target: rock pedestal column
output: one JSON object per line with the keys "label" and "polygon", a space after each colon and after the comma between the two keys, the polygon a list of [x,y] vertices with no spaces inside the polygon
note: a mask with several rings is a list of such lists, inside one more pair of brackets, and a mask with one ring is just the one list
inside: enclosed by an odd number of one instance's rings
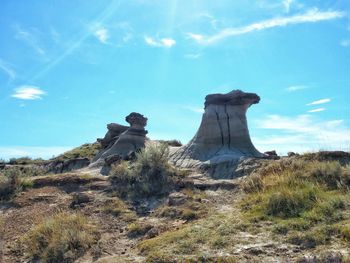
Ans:
{"label": "rock pedestal column", "polygon": [[[256,104],[260,101],[260,97],[253,93],[246,93],[239,90],[234,90],[226,94],[211,94],[206,96],[205,101],[205,109],[200,126],[196,134],[190,142],[173,153],[170,160],[176,165],[182,167],[193,168],[210,167],[215,169],[218,168],[218,164],[233,165],[243,158],[248,157],[264,157],[254,146],[251,141],[247,124],[246,114],[247,110],[252,104]],[[234,175],[220,175],[216,174],[215,177],[231,177]]]}

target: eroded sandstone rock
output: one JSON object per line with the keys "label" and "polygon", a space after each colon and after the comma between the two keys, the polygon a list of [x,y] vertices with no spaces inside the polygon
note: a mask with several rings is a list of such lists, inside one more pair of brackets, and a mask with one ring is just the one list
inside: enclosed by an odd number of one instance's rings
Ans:
{"label": "eroded sandstone rock", "polygon": [[125,119],[130,125],[130,127],[114,123],[108,124],[107,127],[108,131],[103,139],[98,139],[102,147],[101,151],[93,158],[92,165],[103,164],[110,163],[110,161],[118,158],[123,159],[127,158],[137,151],[144,147],[145,145],[147,131],[144,129],[147,124],[147,119],[142,115],[138,113],[132,112]]}
{"label": "eroded sandstone rock", "polygon": [[186,145],[180,148],[172,154],[171,161],[177,166],[189,168],[201,168],[217,178],[225,178],[234,177],[234,170],[240,160],[249,157],[265,157],[254,146],[251,141],[247,124],[246,114],[247,110],[252,104],[256,104],[260,101],[260,97],[253,93],[246,93],[240,90],[234,90],[226,94],[211,94],[206,96],[205,101],[205,109],[199,129],[193,139]]}

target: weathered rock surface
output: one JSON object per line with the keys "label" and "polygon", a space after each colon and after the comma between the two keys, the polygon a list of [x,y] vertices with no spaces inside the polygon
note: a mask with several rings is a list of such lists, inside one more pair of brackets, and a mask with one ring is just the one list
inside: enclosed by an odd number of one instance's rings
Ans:
{"label": "weathered rock surface", "polygon": [[265,157],[254,146],[251,141],[247,124],[246,114],[247,110],[252,104],[256,104],[260,101],[260,97],[253,93],[248,93],[238,90],[234,90],[226,94],[211,94],[206,96],[205,101],[205,109],[199,129],[193,139],[186,145],[175,151],[171,156],[171,161],[177,166],[189,168],[200,168],[216,178],[235,178],[234,171],[239,161],[248,157]]}
{"label": "weathered rock surface", "polygon": [[108,132],[106,133],[105,137],[101,139],[97,139],[100,143],[102,147],[101,151],[93,158],[92,162],[92,166],[104,165],[105,164],[110,164],[113,160],[129,158],[131,155],[145,146],[146,137],[147,131],[144,129],[147,124],[147,119],[143,115],[134,112],[130,114],[124,119],[130,124],[130,127],[124,126],[119,124],[113,123],[107,125]]}
{"label": "weathered rock surface", "polygon": [[45,165],[44,164],[44,168],[48,171],[46,172],[57,173],[64,173],[86,167],[90,164],[90,160],[87,158],[74,158],[76,159],[60,160],[55,160],[51,161]]}

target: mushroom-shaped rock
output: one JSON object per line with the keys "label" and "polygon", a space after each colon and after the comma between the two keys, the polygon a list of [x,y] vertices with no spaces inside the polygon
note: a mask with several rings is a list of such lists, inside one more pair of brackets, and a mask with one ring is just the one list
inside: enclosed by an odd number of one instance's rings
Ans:
{"label": "mushroom-shaped rock", "polygon": [[180,148],[172,154],[171,161],[177,166],[191,168],[204,168],[209,169],[211,174],[215,177],[223,177],[221,178],[233,177],[233,168],[242,158],[249,157],[264,157],[253,145],[251,141],[247,124],[246,114],[247,110],[252,104],[256,104],[260,101],[260,97],[253,93],[246,93],[240,90],[234,90],[226,94],[211,94],[206,96],[205,101],[205,109],[199,129],[193,139],[186,145]]}
{"label": "mushroom-shaped rock", "polygon": [[106,164],[105,160],[111,157],[120,156],[121,159],[127,158],[131,154],[139,150],[145,146],[146,137],[147,131],[144,129],[147,124],[147,119],[142,115],[138,113],[133,112],[124,119],[130,124],[130,127],[125,126],[118,124],[112,123],[107,126],[108,131],[103,139],[98,139],[103,149],[94,157],[92,166],[99,164]]}

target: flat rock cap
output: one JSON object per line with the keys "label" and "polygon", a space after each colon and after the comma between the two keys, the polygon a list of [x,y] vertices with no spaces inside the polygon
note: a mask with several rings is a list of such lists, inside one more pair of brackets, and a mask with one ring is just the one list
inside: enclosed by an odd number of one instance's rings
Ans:
{"label": "flat rock cap", "polygon": [[240,90],[234,90],[230,92],[225,94],[216,93],[218,94],[210,94],[205,97],[205,108],[209,105],[243,105],[248,104],[250,105],[259,103],[260,99],[260,98],[257,94],[253,93],[247,93]]}
{"label": "flat rock cap", "polygon": [[128,122],[131,126],[135,125],[139,125],[145,127],[147,124],[147,118],[143,115],[139,113],[133,112],[132,112],[125,118],[126,122]]}

